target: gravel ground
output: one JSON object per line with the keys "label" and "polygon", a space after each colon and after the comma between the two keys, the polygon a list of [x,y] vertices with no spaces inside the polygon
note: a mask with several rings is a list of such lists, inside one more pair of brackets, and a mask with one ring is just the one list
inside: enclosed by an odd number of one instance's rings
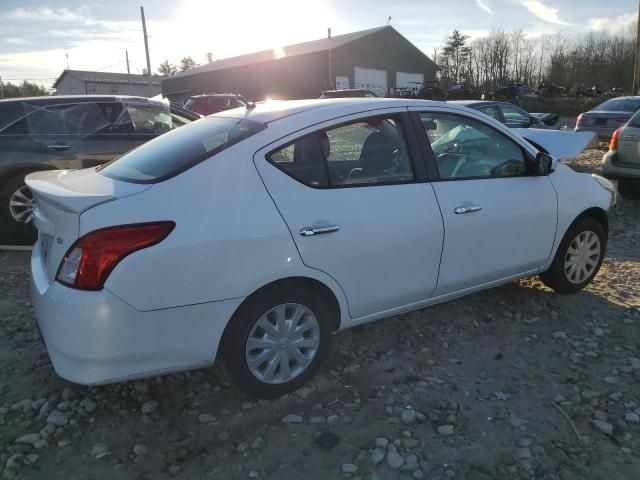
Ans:
{"label": "gravel ground", "polygon": [[[96,388],[72,385],[56,377],[36,331],[34,315],[29,301],[28,253],[0,251],[0,478],[49,479],[204,479],[325,479],[332,478],[392,479],[634,479],[640,476],[640,202],[620,202],[612,209],[609,251],[598,278],[584,291],[575,295],[555,295],[536,279],[527,279],[475,295],[336,334],[329,360],[312,383],[292,395],[273,401],[253,401],[234,390],[220,366],[194,372]],[[602,152],[586,152],[573,164],[576,169],[597,170]]]}

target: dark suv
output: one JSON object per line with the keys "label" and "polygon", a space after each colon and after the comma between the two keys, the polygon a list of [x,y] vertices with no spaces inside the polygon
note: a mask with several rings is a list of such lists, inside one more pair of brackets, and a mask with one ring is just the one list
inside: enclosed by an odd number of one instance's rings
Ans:
{"label": "dark suv", "polygon": [[235,94],[204,94],[190,97],[185,104],[185,107],[193,111],[203,115],[208,115],[235,108],[244,107],[247,103],[243,97]]}
{"label": "dark suv", "polygon": [[78,169],[92,167],[105,163],[146,142],[168,131],[200,118],[198,114],[168,103],[138,97],[104,96],[53,96],[0,100],[0,244],[13,243],[29,243],[35,241],[37,231],[29,224],[32,214],[32,195],[24,183],[24,177],[31,172],[50,169]]}

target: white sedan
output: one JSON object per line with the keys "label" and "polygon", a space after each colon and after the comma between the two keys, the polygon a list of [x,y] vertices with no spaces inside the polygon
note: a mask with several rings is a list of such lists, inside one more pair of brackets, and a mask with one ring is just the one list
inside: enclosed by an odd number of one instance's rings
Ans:
{"label": "white sedan", "polygon": [[219,356],[240,388],[256,396],[274,397],[298,388],[312,376],[328,353],[332,332],[444,301],[537,273],[556,292],[577,292],[592,281],[602,262],[608,237],[607,211],[615,197],[611,182],[596,176],[575,172],[501,124],[474,110],[441,102],[389,99],[337,99],[263,103],[210,116],[155,139],[105,166],[94,169],[33,173],[26,179],[37,200],[33,217],[40,234],[31,258],[33,302],[43,338],[56,371],[65,379],[84,384],[106,383],[208,366]]}

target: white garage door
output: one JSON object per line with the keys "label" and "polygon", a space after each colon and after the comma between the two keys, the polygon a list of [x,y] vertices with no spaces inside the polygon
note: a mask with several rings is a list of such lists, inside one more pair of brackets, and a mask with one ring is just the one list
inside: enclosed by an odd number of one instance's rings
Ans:
{"label": "white garage door", "polygon": [[371,69],[356,67],[354,69],[354,88],[370,90],[378,96],[383,97],[387,95],[387,71],[385,70]]}
{"label": "white garage door", "polygon": [[421,73],[417,73],[397,72],[396,77],[396,89],[401,90],[408,89],[415,93],[419,92],[421,86],[424,80],[424,75]]}

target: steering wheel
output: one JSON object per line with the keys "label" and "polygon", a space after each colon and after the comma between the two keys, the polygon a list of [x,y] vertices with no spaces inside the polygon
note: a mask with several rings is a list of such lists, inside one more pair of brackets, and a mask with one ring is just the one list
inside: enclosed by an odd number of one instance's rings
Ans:
{"label": "steering wheel", "polygon": [[504,176],[512,176],[517,175],[522,173],[522,161],[520,160],[510,159],[490,169],[490,171],[493,176],[503,177]]}

